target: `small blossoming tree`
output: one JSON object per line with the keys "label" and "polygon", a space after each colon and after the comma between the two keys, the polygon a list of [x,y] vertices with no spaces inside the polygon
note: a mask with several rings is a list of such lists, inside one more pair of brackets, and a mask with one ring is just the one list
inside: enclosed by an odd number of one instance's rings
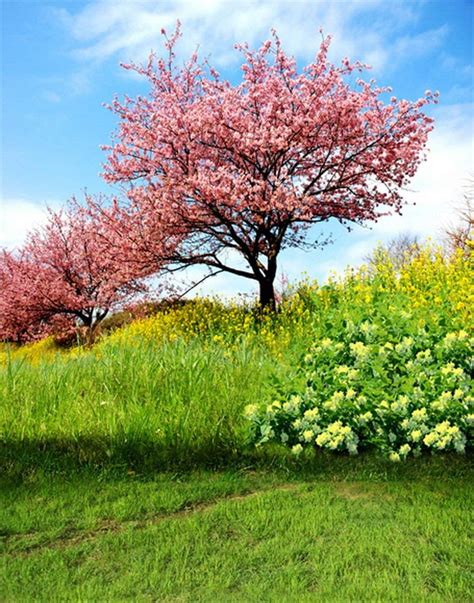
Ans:
{"label": "small blossoming tree", "polygon": [[6,250],[1,250],[0,255],[0,340],[19,342],[31,340],[45,335],[49,328],[48,320],[52,316],[37,304],[35,298],[35,293],[28,284],[27,275],[34,270],[28,268],[26,259],[21,251],[17,253]]}
{"label": "small blossoming tree", "polygon": [[28,340],[56,329],[62,332],[68,326],[81,325],[85,327],[89,344],[93,341],[96,328],[112,308],[117,306],[143,287],[137,273],[131,272],[131,265],[111,251],[113,235],[98,218],[92,219],[88,208],[97,205],[90,197],[86,197],[86,203],[81,205],[73,199],[66,208],[58,212],[50,212],[47,223],[42,227],[30,233],[24,246],[18,253],[3,251],[0,263],[0,308],[2,315],[0,322],[0,339]]}
{"label": "small blossoming tree", "polygon": [[[357,80],[357,89],[346,80],[354,72],[362,72],[367,66],[344,59],[339,67],[328,62],[329,37],[323,39],[314,61],[299,71],[295,60],[284,53],[276,33],[255,52],[246,45],[235,46],[243,54],[242,83],[233,86],[194,54],[182,68],[176,68],[174,48],[180,34],[179,25],[174,35],[166,40],[168,61],[151,55],[146,66],[124,65],[150,81],[150,96],[113,102],[111,109],[120,117],[120,124],[105,167],[105,180],[130,184],[126,217],[134,212],[146,225],[134,230],[135,241],[142,231],[143,258],[148,263],[164,264],[172,271],[191,265],[205,265],[213,272],[223,271],[258,281],[261,305],[275,307],[274,285],[278,256],[285,247],[308,247],[308,227],[331,218],[345,224],[373,221],[388,211],[400,212],[403,202],[401,190],[415,173],[421,159],[433,121],[422,112],[423,106],[436,101],[437,93],[426,92],[424,97],[414,102],[394,98],[382,100],[391,89],[377,87],[374,81]],[[160,244],[171,237],[177,244],[172,246]]]}

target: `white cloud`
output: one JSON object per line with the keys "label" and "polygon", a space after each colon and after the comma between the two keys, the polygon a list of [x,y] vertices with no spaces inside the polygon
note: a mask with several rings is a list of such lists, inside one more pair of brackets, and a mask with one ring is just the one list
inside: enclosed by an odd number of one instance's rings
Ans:
{"label": "white cloud", "polygon": [[436,236],[452,221],[454,209],[462,197],[462,190],[473,168],[474,153],[472,135],[474,123],[472,104],[441,106],[434,112],[435,128],[431,134],[429,144],[430,150],[427,161],[421,165],[411,185],[411,191],[404,194],[407,202],[416,204],[407,207],[401,216],[392,216],[381,219],[374,227],[374,233],[383,236],[390,236],[402,231],[408,231],[421,236]]}
{"label": "white cloud", "polygon": [[83,63],[96,64],[108,59],[144,61],[152,48],[159,52],[162,47],[160,31],[163,27],[172,32],[178,17],[182,22],[184,35],[179,47],[186,56],[199,45],[205,55],[212,54],[212,62],[218,66],[226,66],[239,60],[233,49],[233,43],[246,41],[255,46],[267,39],[271,28],[276,28],[287,50],[305,60],[312,59],[320,40],[319,27],[334,35],[332,50],[333,56],[338,59],[347,56],[371,63],[378,70],[390,63],[406,60],[416,54],[428,53],[442,43],[446,28],[422,31],[408,36],[402,29],[419,18],[420,9],[405,2],[385,2],[381,0],[346,0],[342,2],[295,0],[209,0],[198,2],[183,0],[153,2],[142,0],[117,2],[113,0],[93,0],[77,11],[62,9],[55,13],[77,44],[73,55]]}
{"label": "white cloud", "polygon": [[449,30],[445,24],[444,26],[434,29],[421,32],[421,33],[409,36],[405,35],[400,37],[397,41],[394,51],[400,56],[409,56],[413,58],[415,56],[422,56],[443,45]]}
{"label": "white cloud", "polygon": [[21,246],[28,232],[44,223],[47,217],[47,207],[56,208],[61,205],[57,202],[51,202],[47,204],[40,204],[24,199],[0,199],[0,247],[12,248]]}

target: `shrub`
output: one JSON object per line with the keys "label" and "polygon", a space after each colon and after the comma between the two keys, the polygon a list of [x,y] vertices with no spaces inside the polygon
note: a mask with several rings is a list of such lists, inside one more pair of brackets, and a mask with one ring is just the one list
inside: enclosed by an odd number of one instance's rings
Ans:
{"label": "shrub", "polygon": [[472,290],[469,261],[458,254],[446,258],[436,247],[427,246],[397,271],[389,254],[380,250],[370,273],[363,267],[358,271],[351,270],[339,281],[334,279],[322,288],[303,286],[302,293],[306,305],[319,305],[319,313],[315,310],[313,325],[316,342],[302,355],[298,371],[300,385],[291,388],[283,382],[276,386],[273,403],[248,405],[245,413],[251,424],[251,441],[258,445],[276,441],[290,447],[296,455],[308,447],[344,451],[354,454],[363,448],[374,447],[396,461],[426,450],[463,452],[472,437],[473,405],[473,340],[466,330],[471,321],[468,311]]}

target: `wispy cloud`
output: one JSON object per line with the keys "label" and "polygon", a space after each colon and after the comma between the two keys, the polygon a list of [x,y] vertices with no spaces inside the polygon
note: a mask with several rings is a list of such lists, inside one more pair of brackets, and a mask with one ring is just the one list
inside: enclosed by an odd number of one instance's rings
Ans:
{"label": "wispy cloud", "polygon": [[28,232],[44,223],[47,217],[47,208],[55,209],[59,208],[61,204],[57,201],[52,201],[41,204],[27,199],[15,198],[5,198],[0,200],[0,247],[14,248],[22,245]]}
{"label": "wispy cloud", "polygon": [[374,233],[384,235],[393,235],[400,231],[407,230],[422,236],[435,235],[446,227],[453,218],[453,209],[462,197],[462,190],[472,170],[473,151],[472,134],[474,123],[474,106],[470,104],[439,106],[434,114],[436,124],[430,138],[428,160],[421,165],[405,197],[409,203],[417,203],[407,207],[403,216],[392,216],[381,220],[374,229]]}
{"label": "wispy cloud", "polygon": [[435,29],[431,29],[414,35],[405,35],[401,36],[397,39],[394,51],[398,56],[407,57],[423,56],[442,46],[449,32],[449,29],[447,25],[443,25],[443,26]]}
{"label": "wispy cloud", "polygon": [[[388,3],[381,0],[351,0],[329,2],[315,1],[264,0],[259,2],[252,0],[227,1],[223,0],[156,2],[137,0],[119,3],[114,0],[93,0],[78,11],[61,9],[55,13],[77,44],[73,54],[79,61],[96,64],[111,58],[140,61],[145,59],[152,48],[160,50],[160,28],[172,30],[178,18],[182,21],[185,34],[181,47],[185,54],[200,45],[206,54],[211,53],[215,65],[225,66],[237,60],[232,48],[236,41],[246,41],[255,46],[268,37],[270,28],[275,27],[289,51],[307,61],[314,55],[319,39],[319,26],[334,34],[333,53],[335,57],[350,56],[373,63],[375,68],[383,68],[390,61],[402,61],[421,53],[428,53],[440,44],[445,34],[444,29],[427,30],[412,36],[400,33],[407,24],[415,22],[418,18],[417,3],[396,2]],[[388,39],[393,50],[387,53]]]}

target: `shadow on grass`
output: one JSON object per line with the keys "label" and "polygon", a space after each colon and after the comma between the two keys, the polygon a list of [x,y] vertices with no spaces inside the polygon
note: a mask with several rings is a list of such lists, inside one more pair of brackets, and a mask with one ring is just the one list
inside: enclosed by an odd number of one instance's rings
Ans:
{"label": "shadow on grass", "polygon": [[24,476],[36,472],[65,475],[85,471],[99,474],[106,473],[125,475],[131,472],[145,477],[160,472],[176,472],[184,474],[199,469],[220,471],[227,470],[259,470],[266,469],[286,474],[294,478],[310,479],[314,478],[323,479],[384,481],[422,479],[448,479],[472,478],[473,457],[471,452],[461,455],[449,454],[427,455],[400,463],[392,463],[374,451],[365,451],[356,456],[318,451],[309,451],[297,459],[286,449],[280,446],[252,447],[227,446],[222,442],[205,445],[201,443],[166,446],[157,441],[144,438],[131,439],[119,442],[102,438],[83,438],[74,439],[8,440],[0,441],[0,474],[3,480],[11,481],[22,480]]}

